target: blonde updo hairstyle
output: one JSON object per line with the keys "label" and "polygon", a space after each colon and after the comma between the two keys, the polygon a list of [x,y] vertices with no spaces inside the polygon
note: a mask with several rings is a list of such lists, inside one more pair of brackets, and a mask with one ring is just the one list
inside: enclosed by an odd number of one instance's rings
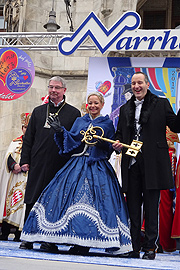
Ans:
{"label": "blonde updo hairstyle", "polygon": [[98,97],[102,105],[103,103],[104,105],[105,101],[103,95],[99,92],[92,92],[88,95],[87,99],[87,103],[88,103],[89,97],[94,96],[94,95]]}

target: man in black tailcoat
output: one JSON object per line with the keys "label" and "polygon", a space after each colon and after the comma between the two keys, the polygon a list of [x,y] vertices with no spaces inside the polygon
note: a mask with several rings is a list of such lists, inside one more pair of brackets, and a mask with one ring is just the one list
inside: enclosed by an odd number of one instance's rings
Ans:
{"label": "man in black tailcoat", "polygon": [[[141,72],[137,72],[132,77],[131,87],[134,94],[128,102],[120,108],[119,120],[117,125],[116,138],[117,142],[113,144],[114,149],[118,151],[122,150],[122,188],[126,194],[127,202],[131,223],[131,232],[133,248],[133,252],[129,253],[128,257],[133,258],[139,258],[141,246],[140,242],[141,224],[141,208],[142,202],[145,215],[145,242],[143,248],[144,254],[142,259],[155,259],[155,254],[156,242],[158,235],[158,210],[160,190],[173,188],[173,180],[172,176],[171,165],[166,138],[166,125],[174,132],[180,133],[180,110],[177,115],[173,111],[169,101],[165,98],[158,97],[150,92],[149,88],[149,83],[147,75]],[[136,158],[131,157],[125,154],[127,149],[122,148],[121,142],[130,145],[133,139],[135,139],[143,142],[143,146]]]}
{"label": "man in black tailcoat", "polygon": [[[64,79],[58,76],[50,78],[48,87],[49,91],[49,103],[38,106],[34,109],[27,129],[23,144],[20,163],[22,170],[28,171],[28,177],[25,195],[26,210],[25,217],[25,222],[31,209],[43,190],[53,178],[58,170],[63,167],[70,157],[66,156],[60,156],[58,148],[54,140],[54,134],[47,122],[48,115],[56,115],[59,119],[62,125],[68,130],[70,130],[76,118],[81,116],[80,111],[66,102],[65,99],[66,85]],[[57,247],[53,244],[43,243],[40,249],[51,251],[56,251]],[[20,246],[21,249],[33,249],[33,243],[23,241]]]}

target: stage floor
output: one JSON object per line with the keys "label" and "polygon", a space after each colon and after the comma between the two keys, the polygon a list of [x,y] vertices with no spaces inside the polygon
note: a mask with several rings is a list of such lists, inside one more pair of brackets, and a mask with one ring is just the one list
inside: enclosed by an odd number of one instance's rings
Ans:
{"label": "stage floor", "polygon": [[[49,253],[40,251],[40,244],[34,243],[34,250],[23,250],[19,249],[20,243],[15,242],[11,241],[0,241],[0,262],[3,262],[4,262],[6,257],[28,259],[48,261],[53,261],[67,263],[72,263],[79,264],[79,268],[78,266],[77,269],[81,270],[81,264],[84,264],[93,266],[94,265],[93,269],[97,268],[95,266],[104,266],[119,267],[135,269],[164,269],[171,270],[180,269],[180,255],[179,250],[171,253],[158,253],[155,260],[149,261],[151,260],[121,258],[107,257],[106,258],[104,250],[96,249],[90,249],[90,254],[87,256],[82,256],[72,255],[66,254],[69,248],[68,246],[58,245],[59,250],[58,254]],[[6,269],[0,264],[0,269]],[[30,268],[24,268],[24,270],[28,270]],[[67,266],[64,268],[68,270]],[[75,269],[71,267],[68,269]],[[37,266],[39,263],[37,260]],[[22,269],[19,266],[18,269]],[[13,267],[12,270],[16,270]],[[143,252],[140,256],[142,257]],[[30,269],[35,269],[34,267]]]}

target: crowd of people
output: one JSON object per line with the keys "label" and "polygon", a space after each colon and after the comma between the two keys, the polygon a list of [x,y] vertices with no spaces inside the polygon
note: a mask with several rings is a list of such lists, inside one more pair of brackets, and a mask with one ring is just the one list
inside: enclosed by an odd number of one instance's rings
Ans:
{"label": "crowd of people", "polygon": [[[11,225],[15,225],[18,229],[18,236],[14,238],[21,239],[20,249],[33,249],[33,242],[41,242],[40,249],[44,251],[59,252],[58,243],[70,246],[68,253],[78,255],[88,255],[91,247],[103,249],[110,256],[130,258],[140,258],[140,251],[144,252],[142,259],[152,260],[156,257],[157,244],[163,246],[163,232],[159,225],[159,202],[161,207],[161,226],[166,212],[162,207],[167,203],[163,196],[172,196],[171,192],[176,190],[176,206],[175,210],[176,220],[174,227],[178,226],[179,199],[178,197],[179,179],[175,171],[175,155],[169,155],[175,152],[167,144],[167,125],[172,133],[180,133],[180,110],[176,115],[167,99],[158,97],[150,92],[149,87],[150,83],[146,74],[142,72],[137,72],[132,76],[131,87],[132,95],[120,108],[118,125],[116,131],[108,115],[104,116],[100,113],[104,105],[104,96],[97,91],[90,93],[87,98],[87,107],[82,117],[79,110],[65,102],[66,83],[61,77],[57,76],[49,80],[47,101],[33,110],[26,132],[21,143],[20,159],[18,161],[12,158],[3,166],[8,168],[11,175],[25,177],[24,184],[25,194],[21,192],[22,214],[18,214],[20,220],[11,222],[7,213],[8,201],[7,197],[12,188],[7,179],[0,205],[0,221],[6,229],[2,229],[1,240],[7,240]],[[117,154],[122,153],[121,166],[121,180],[122,186],[120,186],[116,173],[109,160],[114,150]],[[136,157],[127,154],[124,144],[129,145],[134,140],[143,142],[142,147]],[[179,231],[174,229],[172,238],[178,238]],[[142,218],[144,222],[144,239],[142,243]],[[97,139],[93,135],[102,136],[110,140]],[[177,138],[173,142],[179,142],[177,134],[168,138]],[[20,191],[17,179],[14,185]],[[171,220],[169,238],[171,238],[172,217]],[[0,179],[2,185],[4,175]],[[174,200],[170,201],[172,207]]]}

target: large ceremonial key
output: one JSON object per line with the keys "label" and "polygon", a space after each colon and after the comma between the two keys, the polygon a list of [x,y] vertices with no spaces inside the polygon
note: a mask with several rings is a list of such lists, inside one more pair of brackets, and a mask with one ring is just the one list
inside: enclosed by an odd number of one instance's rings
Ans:
{"label": "large ceremonial key", "polygon": [[[103,137],[104,133],[104,131],[101,127],[95,126],[96,127],[91,126],[93,127],[89,128],[86,132],[82,130],[79,132],[84,135],[84,136],[82,140],[83,143],[83,141],[89,145],[95,145],[97,142],[98,141],[90,142],[94,139],[98,139],[106,141],[111,143],[115,143],[116,141],[108,139]],[[140,150],[143,144],[143,142],[135,140],[133,140],[131,144],[132,145],[128,145],[123,143],[120,144],[124,147],[129,149],[128,150],[127,149],[126,154],[131,156],[136,157]],[[102,132],[101,136],[96,135],[96,129],[102,130],[100,131]]]}
{"label": "large ceremonial key", "polygon": [[[124,147],[129,149],[126,152],[126,154],[131,156],[136,157],[136,156],[140,150],[143,144],[144,143],[136,140],[133,140],[131,144],[132,145],[128,145],[123,143],[120,144]],[[105,138],[101,136],[95,135],[92,136],[96,139],[100,139],[111,143],[115,143],[116,141]]]}

